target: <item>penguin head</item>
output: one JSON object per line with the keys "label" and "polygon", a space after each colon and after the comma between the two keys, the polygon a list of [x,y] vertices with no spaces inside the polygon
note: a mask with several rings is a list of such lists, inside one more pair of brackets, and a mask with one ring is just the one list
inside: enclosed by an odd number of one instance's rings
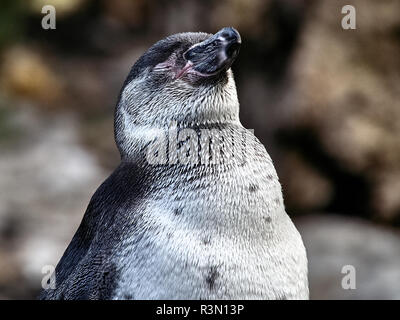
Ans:
{"label": "penguin head", "polygon": [[229,99],[226,95],[232,95],[236,88],[231,88],[234,83],[230,67],[238,55],[241,42],[240,34],[232,27],[222,29],[215,34],[199,33],[182,33],[173,35],[157,42],[144,53],[133,66],[122,88],[119,102],[129,113],[140,118],[140,114],[144,114],[148,120],[155,118],[162,119],[163,115],[169,118],[174,115],[176,121],[190,117],[194,104],[197,104],[197,111],[212,111],[212,105],[210,110],[202,110],[201,101],[205,102],[209,98],[213,100],[216,108],[220,107],[218,102]]}
{"label": "penguin head", "polygon": [[230,67],[238,55],[241,42],[240,34],[232,27],[222,29],[214,34],[200,33],[182,33],[169,36],[150,47],[134,64],[121,90],[116,110],[115,123],[115,130],[117,145],[126,143],[127,137],[132,137],[138,132],[143,132],[145,128],[157,128],[170,126],[172,122],[188,126],[209,123],[219,123],[229,121],[239,121],[239,106],[234,79]]}
{"label": "penguin head", "polygon": [[241,42],[240,34],[234,28],[230,27],[222,29],[214,35],[205,33],[182,33],[173,35],[159,41],[143,54],[133,66],[127,79],[125,85],[133,80],[141,79],[144,76],[150,76],[150,81],[154,81],[157,84],[165,84],[171,82],[179,83],[180,80],[195,86],[200,86],[205,84],[214,85],[216,81],[226,78],[226,72],[230,67],[238,55]]}

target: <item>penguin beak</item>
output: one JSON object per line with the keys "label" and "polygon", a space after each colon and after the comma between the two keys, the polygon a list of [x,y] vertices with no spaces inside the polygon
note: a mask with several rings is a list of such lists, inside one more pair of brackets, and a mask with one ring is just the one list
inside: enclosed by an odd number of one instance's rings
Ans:
{"label": "penguin beak", "polygon": [[217,74],[224,70],[229,69],[238,55],[241,43],[241,38],[239,32],[230,26],[222,29],[208,39],[193,46],[184,53],[184,57],[187,62],[186,66],[182,69],[186,72],[191,72],[203,76],[209,76]]}

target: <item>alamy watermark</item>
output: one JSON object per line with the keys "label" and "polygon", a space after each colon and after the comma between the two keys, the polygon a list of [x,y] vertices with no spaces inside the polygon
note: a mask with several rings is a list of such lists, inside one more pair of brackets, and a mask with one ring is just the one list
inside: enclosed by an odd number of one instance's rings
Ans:
{"label": "alamy watermark", "polygon": [[342,278],[341,285],[344,290],[355,290],[356,288],[356,270],[354,266],[352,265],[346,265],[342,267],[341,273],[346,275]]}
{"label": "alamy watermark", "polygon": [[346,5],[342,7],[341,12],[341,13],[346,15],[341,19],[341,25],[344,30],[347,30],[352,29],[352,30],[356,29],[356,10],[354,6],[350,5]]}
{"label": "alamy watermark", "polygon": [[145,154],[147,162],[152,165],[174,165],[178,164],[185,165],[189,164],[194,165],[209,165],[239,163],[243,164],[246,157],[250,154],[254,154],[254,149],[256,145],[256,139],[252,130],[243,128],[209,129],[179,128],[175,126],[171,126],[166,130],[155,130],[152,141],[145,147]]}
{"label": "alamy watermark", "polygon": [[56,29],[56,10],[54,6],[52,5],[46,5],[42,7],[41,13],[46,15],[42,18],[41,22],[42,28],[46,30],[51,29]]}
{"label": "alamy watermark", "polygon": [[44,276],[42,278],[41,284],[42,288],[46,290],[51,289],[56,289],[56,280],[55,267],[52,265],[46,265],[42,267],[42,274],[44,274]]}

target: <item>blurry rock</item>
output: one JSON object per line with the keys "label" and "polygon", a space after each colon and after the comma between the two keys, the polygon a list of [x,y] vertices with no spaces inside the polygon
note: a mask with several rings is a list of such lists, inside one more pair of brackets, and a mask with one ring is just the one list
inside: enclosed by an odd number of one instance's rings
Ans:
{"label": "blurry rock", "polygon": [[[321,146],[322,152],[336,162],[337,166],[354,175],[358,175],[366,180],[374,198],[370,199],[369,195],[365,194],[366,201],[370,201],[369,206],[371,212],[377,211],[385,217],[394,217],[400,213],[400,202],[389,200],[394,196],[381,194],[385,192],[400,194],[400,187],[386,179],[380,179],[380,184],[375,183],[381,175],[397,175],[400,169],[400,96],[399,84],[400,74],[400,40],[399,36],[400,18],[400,2],[395,0],[380,1],[368,0],[356,0],[351,3],[357,10],[357,30],[343,30],[341,26],[341,8],[349,2],[343,1],[315,1],[315,6],[308,17],[293,60],[290,75],[292,84],[285,104],[289,111],[286,124],[281,126],[307,129],[314,133],[315,144]],[[387,199],[391,203],[386,205],[382,199]]]}
{"label": "blurry rock", "polygon": [[[345,218],[338,216],[312,215],[297,220],[296,224],[302,236],[307,252],[309,263],[310,299],[400,299],[400,291],[399,287],[400,279],[400,234],[398,230],[387,229],[367,222],[363,220]],[[347,275],[341,272],[344,265],[354,266],[356,273],[356,290],[346,290],[342,288],[342,278]]]}
{"label": "blurry rock", "polygon": [[[23,276],[18,262],[15,256],[11,255],[8,250],[5,250],[0,247],[0,300],[8,299],[11,297],[28,297],[29,293],[25,285],[19,285],[25,280]],[[5,240],[0,237],[0,240],[4,241]]]}
{"label": "blurry rock", "polygon": [[226,26],[235,26],[241,33],[256,37],[262,37],[263,26],[265,25],[266,21],[264,20],[266,11],[270,6],[272,1],[258,0],[225,0],[216,2],[216,8],[211,12],[213,24],[218,28]]}
{"label": "blurry rock", "polygon": [[374,181],[374,190],[372,207],[379,213],[382,218],[388,221],[392,221],[400,217],[399,207],[400,209],[400,171],[396,172],[390,171],[391,172],[383,173],[385,172],[379,174]]}
{"label": "blurry rock", "polygon": [[62,89],[62,83],[60,79],[46,62],[44,58],[39,54],[31,49],[26,47],[15,47],[8,50],[4,53],[4,59],[1,66],[0,75],[0,80],[1,86],[6,93],[47,103],[52,102],[61,97]]}
{"label": "blurry rock", "polygon": [[42,7],[46,5],[50,5],[54,6],[56,10],[56,14],[57,18],[67,16],[77,12],[84,4],[92,0],[30,0],[30,7],[32,12],[41,14]]}
{"label": "blurry rock", "polygon": [[150,9],[152,14],[149,21],[150,23],[149,28],[156,34],[166,36],[175,33],[191,31],[206,31],[213,32],[218,31],[210,29],[209,20],[211,12],[210,2],[191,0],[177,0],[176,2],[168,1],[161,5],[156,1],[150,1],[151,6]]}
{"label": "blurry rock", "polygon": [[9,282],[15,282],[20,279],[19,278],[18,271],[18,267],[16,262],[14,258],[9,255],[7,251],[0,249],[0,287],[4,288],[5,287],[9,286]]}
{"label": "blurry rock", "polygon": [[324,177],[307,164],[300,156],[294,153],[285,156],[281,164],[282,168],[281,169],[282,174],[280,178],[284,192],[285,198],[285,204],[291,212],[291,208],[297,211],[307,211],[322,208],[328,205],[332,197],[332,187],[328,179]]}
{"label": "blurry rock", "polygon": [[[0,258],[7,266],[0,268],[0,283],[2,294],[6,293],[8,298],[34,298],[41,286],[42,270],[43,265],[56,265],[78,226],[91,196],[106,175],[93,156],[79,144],[79,127],[76,119],[69,115],[60,113],[56,116],[48,116],[28,108],[14,108],[15,113],[10,121],[13,125],[21,128],[21,138],[12,145],[2,148],[0,160]],[[11,276],[11,272],[17,276]]]}
{"label": "blurry rock", "polygon": [[146,22],[146,18],[148,18],[148,1],[142,0],[129,1],[123,0],[117,0],[111,1],[103,0],[102,2],[104,9],[106,17],[127,26],[136,28],[142,26]]}

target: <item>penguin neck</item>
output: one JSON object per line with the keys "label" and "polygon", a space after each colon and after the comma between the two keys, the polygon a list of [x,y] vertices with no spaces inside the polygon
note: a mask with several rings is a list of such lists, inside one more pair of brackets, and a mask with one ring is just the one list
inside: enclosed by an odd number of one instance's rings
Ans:
{"label": "penguin neck", "polygon": [[229,125],[241,126],[239,118],[239,103],[235,83],[230,70],[226,84],[201,87],[196,90],[184,83],[174,84],[173,88],[166,87],[158,94],[150,93],[148,98],[133,97],[132,92],[138,95],[140,90],[125,89],[117,106],[115,117],[115,140],[121,154],[121,159],[137,159],[138,155],[150,142],[164,134],[172,127],[182,128],[200,128],[205,129],[209,127],[216,129]]}
{"label": "penguin neck", "polygon": [[170,134],[183,129],[201,130],[208,129],[222,129],[228,126],[242,127],[239,118],[239,104],[237,100],[236,105],[214,105],[215,110],[205,111],[208,108],[182,116],[171,116],[155,119],[151,122],[139,123],[134,122],[131,115],[126,112],[123,107],[118,108],[115,118],[115,137],[116,143],[120,152],[122,161],[137,161],[144,158],[148,145],[156,140],[167,145]]}

